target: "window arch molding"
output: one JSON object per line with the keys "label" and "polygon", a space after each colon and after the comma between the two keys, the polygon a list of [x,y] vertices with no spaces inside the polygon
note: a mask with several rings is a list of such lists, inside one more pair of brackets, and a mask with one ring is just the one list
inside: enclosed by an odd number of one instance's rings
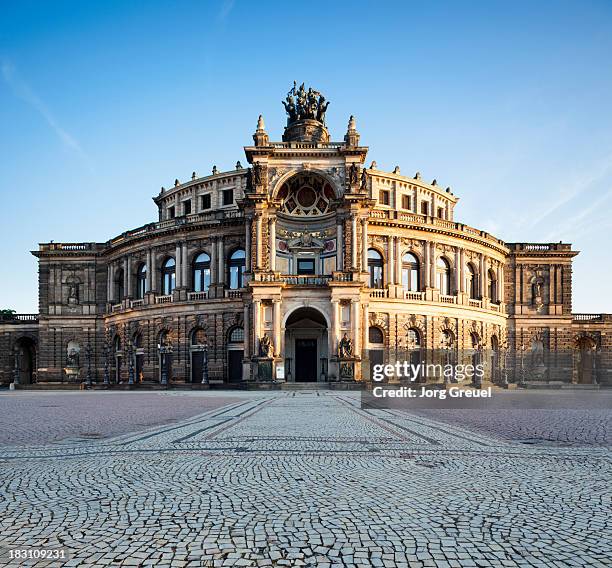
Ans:
{"label": "window arch molding", "polygon": [[403,252],[401,256],[401,283],[405,291],[421,291],[421,269],[423,265],[420,255],[413,250],[410,249]]}
{"label": "window arch molding", "polygon": [[384,288],[384,279],[385,257],[383,252],[379,249],[375,247],[370,247],[367,251],[368,256],[367,261],[369,276],[369,288]]}
{"label": "window arch molding", "polygon": [[202,250],[193,255],[191,266],[192,286],[192,290],[195,292],[207,292],[211,283],[211,279],[212,263],[210,254],[203,250]]}
{"label": "window arch molding", "polygon": [[487,269],[487,288],[488,296],[491,302],[495,303],[499,303],[499,292],[498,287],[497,276],[492,268]]}
{"label": "window arch molding", "polygon": [[465,280],[465,289],[470,299],[478,299],[479,295],[479,275],[478,270],[475,264],[471,261],[466,263]]}
{"label": "window arch molding", "polygon": [[227,257],[227,262],[228,284],[230,289],[239,289],[244,287],[244,274],[246,270],[246,252],[244,248],[237,247],[233,249]]}
{"label": "window arch molding", "polygon": [[442,255],[437,257],[435,266],[436,280],[436,285],[441,295],[452,295],[451,282],[451,277],[453,269],[451,261],[446,256]]}
{"label": "window arch molding", "polygon": [[174,258],[168,255],[163,261],[161,267],[161,289],[162,295],[171,295],[176,286],[176,262]]}
{"label": "window arch molding", "polygon": [[140,262],[137,266],[136,270],[135,295],[136,299],[143,299],[145,295],[148,291],[147,282],[147,270],[148,268],[146,262]]}

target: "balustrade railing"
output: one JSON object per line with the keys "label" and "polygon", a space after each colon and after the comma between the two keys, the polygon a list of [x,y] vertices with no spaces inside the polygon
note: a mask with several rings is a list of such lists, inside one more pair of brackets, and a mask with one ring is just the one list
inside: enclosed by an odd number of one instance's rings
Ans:
{"label": "balustrade railing", "polygon": [[457,298],[456,296],[446,295],[440,295],[440,302],[445,303],[452,304],[456,304],[457,302]]}
{"label": "balustrade railing", "polygon": [[389,291],[386,289],[371,289],[369,293],[370,298],[378,299],[382,299],[390,297],[389,296]]}
{"label": "balustrade railing", "polygon": [[161,304],[172,303],[173,301],[173,296],[171,295],[161,295],[155,297],[155,303],[157,304]]}
{"label": "balustrade railing", "polygon": [[206,291],[201,291],[199,292],[189,292],[188,295],[188,300],[195,301],[204,300],[208,299],[208,292]]}
{"label": "balustrade railing", "polygon": [[423,301],[425,296],[424,292],[412,291],[404,291],[404,296],[406,300],[410,300]]}
{"label": "balustrade railing", "polygon": [[27,314],[9,313],[4,314],[0,314],[0,323],[16,323],[14,324],[23,323],[37,323],[39,320],[39,314]]}
{"label": "balustrade railing", "polygon": [[572,315],[574,321],[589,321],[593,322],[598,321],[603,321],[604,319],[604,314],[587,314],[584,313],[580,314],[573,314],[573,317]]}
{"label": "balustrade railing", "polygon": [[470,298],[468,301],[470,307],[476,307],[481,308],[482,306],[482,300],[472,299]]}
{"label": "balustrade railing", "polygon": [[229,289],[225,290],[225,297],[231,299],[240,299],[242,296],[243,291],[239,289]]}

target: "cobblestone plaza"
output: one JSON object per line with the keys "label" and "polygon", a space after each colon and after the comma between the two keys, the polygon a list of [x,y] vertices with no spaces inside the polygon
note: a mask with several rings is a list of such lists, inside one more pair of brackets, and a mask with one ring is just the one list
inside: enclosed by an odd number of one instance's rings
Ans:
{"label": "cobblestone plaza", "polygon": [[[609,566],[612,551],[610,527],[610,411],[588,409],[588,392],[583,409],[563,410],[448,412],[361,409],[358,393],[309,390],[276,392],[44,393],[18,392],[0,394],[0,535],[0,549],[30,546],[65,549],[68,557],[62,566],[443,566]],[[37,436],[19,434],[24,411],[29,413],[28,427]],[[610,393],[601,390],[595,397],[609,401]],[[22,566],[8,560],[4,554],[1,566]]]}

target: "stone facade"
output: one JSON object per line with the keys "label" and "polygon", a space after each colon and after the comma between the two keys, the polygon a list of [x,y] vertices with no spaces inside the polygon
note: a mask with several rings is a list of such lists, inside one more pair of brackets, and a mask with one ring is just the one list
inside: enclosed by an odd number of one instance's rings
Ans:
{"label": "stone facade", "polygon": [[[486,357],[491,363],[490,379],[502,367],[511,369],[508,381],[610,383],[611,316],[606,314],[572,314],[572,260],[576,253],[569,244],[505,243],[494,236],[453,220],[458,198],[449,190],[415,176],[380,171],[374,163],[364,168],[368,148],[362,145],[352,116],[343,142],[331,142],[324,123],[310,118],[287,125],[282,142],[271,142],[260,116],[252,145],[244,148],[249,167],[197,177],[162,190],[154,199],[159,211],[159,220],[101,243],[42,243],[34,254],[39,260],[39,315],[5,315],[0,325],[0,382],[17,382],[200,383],[221,384],[250,382],[368,380],[372,363],[418,357],[422,359]],[[339,355],[339,346],[344,337],[351,347]]]}

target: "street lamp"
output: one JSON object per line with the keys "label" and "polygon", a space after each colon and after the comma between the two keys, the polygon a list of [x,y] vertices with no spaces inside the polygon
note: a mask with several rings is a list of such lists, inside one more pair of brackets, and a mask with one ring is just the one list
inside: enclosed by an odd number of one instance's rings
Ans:
{"label": "street lamp", "polygon": [[104,368],[104,377],[103,382],[106,387],[110,386],[109,358],[110,354],[110,348],[109,344],[108,337],[106,337],[103,346]]}
{"label": "street lamp", "polygon": [[158,350],[160,354],[161,364],[161,384],[165,386],[168,385],[167,359],[166,355],[172,352],[172,348],[164,343],[163,342],[158,344]]}
{"label": "street lamp", "polygon": [[525,344],[521,342],[520,351],[520,375],[519,382],[520,386],[524,386],[525,382],[525,366],[524,364],[525,352],[527,348]]}
{"label": "street lamp", "polygon": [[128,342],[127,354],[128,358],[128,384],[133,386],[135,382],[133,358],[133,343],[131,339]]}
{"label": "street lamp", "polygon": [[91,367],[92,349],[91,344],[88,342],[86,346],[85,351],[87,363],[86,386],[91,389],[92,383]]}
{"label": "street lamp", "polygon": [[14,384],[16,385],[20,384],[20,359],[21,353],[19,347],[15,344],[14,351]]}
{"label": "street lamp", "polygon": [[202,377],[201,384],[209,384],[208,361],[208,344],[206,339],[203,345],[204,345],[203,350],[202,373]]}

